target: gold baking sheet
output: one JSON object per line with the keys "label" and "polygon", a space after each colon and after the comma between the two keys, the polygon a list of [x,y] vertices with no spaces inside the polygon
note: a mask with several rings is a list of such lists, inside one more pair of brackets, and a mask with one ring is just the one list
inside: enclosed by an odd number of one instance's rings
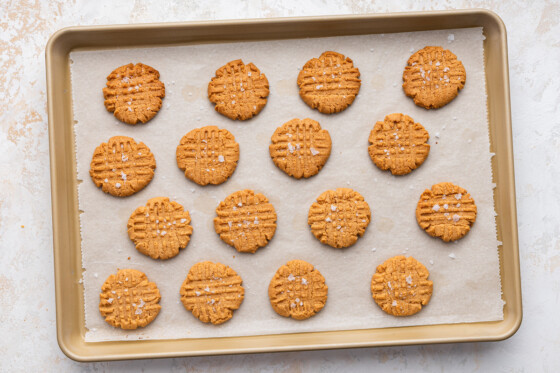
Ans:
{"label": "gold baking sheet", "polygon": [[[307,18],[249,21],[76,28],[64,30],[54,35],[47,47],[47,69],[53,200],[53,219],[57,308],[57,323],[59,344],[67,355],[78,360],[89,360],[135,358],[327,348],[502,339],[514,333],[521,321],[521,312],[511,140],[505,35],[505,30],[499,18],[487,11],[457,11],[428,13]],[[493,161],[498,233],[498,237],[503,243],[501,253],[503,297],[506,302],[503,321],[483,323],[305,333],[261,336],[149,341],[88,343],[84,341],[83,295],[77,279],[81,278],[80,244],[74,154],[68,56],[70,50],[78,48],[99,48],[132,46],[192,44],[209,42],[238,41],[416,31],[453,28],[458,27],[482,27],[486,37],[485,46],[489,120],[492,149],[496,154]]]}

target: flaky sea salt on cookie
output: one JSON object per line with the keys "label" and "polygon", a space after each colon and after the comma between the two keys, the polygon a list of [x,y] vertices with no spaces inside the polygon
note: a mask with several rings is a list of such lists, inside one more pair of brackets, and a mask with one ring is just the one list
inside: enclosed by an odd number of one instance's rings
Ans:
{"label": "flaky sea salt on cookie", "polygon": [[239,157],[239,144],[235,141],[235,137],[226,129],[220,129],[215,126],[208,126],[195,129],[187,133],[181,140],[176,152],[176,158],[178,167],[183,170],[187,178],[202,186],[210,184],[217,185],[223,183],[232,175],[236,168]]}
{"label": "flaky sea salt on cookie", "polygon": [[466,79],[466,72],[462,62],[457,59],[456,55],[449,51],[437,46],[428,46],[416,52],[410,57],[403,73],[403,87],[405,94],[413,99],[416,105],[429,109],[439,108],[449,103],[457,96],[459,91],[463,89]]}
{"label": "flaky sea salt on cookie", "polygon": [[161,308],[159,304],[161,297],[158,289],[155,283],[149,282],[147,276],[142,272],[132,269],[123,269],[118,271],[116,275],[110,275],[101,288],[99,308],[101,314],[107,323],[113,326],[123,329],[135,329],[139,327],[145,327],[155,319]]}
{"label": "flaky sea salt on cookie", "polygon": [[103,88],[103,93],[105,100],[104,104],[107,110],[113,113],[115,117],[123,122],[134,125],[140,122],[145,123],[154,117],[161,108],[162,104],[162,100],[165,96],[165,88],[164,83],[159,80],[159,72],[150,66],[138,62],[135,66],[131,63],[114,70],[107,78],[106,88]]}
{"label": "flaky sea salt on cookie", "polygon": [[427,144],[429,135],[425,128],[419,123],[415,123],[411,117],[398,113],[386,115],[384,120],[376,123],[370,134],[368,150],[370,157],[376,166],[382,170],[389,170],[394,175],[404,175],[409,173],[421,165],[427,159],[431,145]]}
{"label": "flaky sea salt on cookie", "polygon": [[326,51],[318,58],[314,58],[308,61],[303,67],[298,76],[297,83],[300,89],[299,95],[307,105],[313,109],[317,109],[320,113],[330,114],[340,112],[344,110],[351,105],[360,90],[361,82],[359,69],[355,67],[352,60],[339,53],[331,51]]}
{"label": "flaky sea salt on cookie", "polygon": [[206,261],[197,263],[191,267],[180,289],[181,300],[185,308],[201,321],[205,323],[210,322],[215,325],[221,324],[227,321],[233,317],[233,311],[238,309],[243,301],[244,297],[244,290],[241,277],[231,268],[220,263],[215,263]]}
{"label": "flaky sea salt on cookie", "polygon": [[410,316],[420,311],[430,300],[433,289],[433,282],[428,280],[429,272],[424,265],[412,257],[396,256],[387,260],[382,264],[378,266],[376,272],[372,278],[371,285],[372,297],[382,310],[391,315],[396,316]]}
{"label": "flaky sea salt on cookie", "polygon": [[143,254],[155,259],[168,259],[177,255],[180,249],[184,248],[188,245],[193,229],[190,223],[191,221],[189,212],[184,210],[183,206],[175,201],[171,201],[166,197],[157,197],[149,200],[145,206],[140,206],[133,212],[128,221],[127,230],[129,237],[134,243],[137,250]]}
{"label": "flaky sea salt on cookie", "polygon": [[466,235],[476,220],[477,208],[473,199],[466,190],[458,186],[448,182],[432,185],[431,189],[426,189],[420,197],[416,210],[416,218],[419,226],[431,236],[440,238],[445,242],[458,240]]}
{"label": "flaky sea salt on cookie", "polygon": [[307,118],[305,119],[293,119],[278,127],[272,136],[269,148],[270,155],[274,163],[283,171],[287,174],[297,179],[310,177],[315,175],[320,171],[327,161],[331,152],[331,139],[329,133],[326,129],[322,129],[319,123],[313,120]]}
{"label": "flaky sea salt on cookie", "polygon": [[285,317],[290,317],[297,320],[303,320],[312,317],[324,307],[327,300],[328,292],[328,287],[322,274],[309,263],[302,260],[292,260],[279,268],[270,283],[268,292],[271,305],[278,314]]}
{"label": "flaky sea salt on cookie", "polygon": [[252,63],[246,64],[240,59],[229,62],[216,71],[216,76],[212,78],[208,86],[208,97],[210,101],[216,105],[215,110],[227,117],[234,120],[247,120],[258,114],[262,110],[266,104],[269,93],[269,84],[266,76]]}
{"label": "flaky sea salt on cookie", "polygon": [[321,194],[311,206],[308,215],[308,223],[314,236],[322,243],[326,244],[335,248],[345,248],[354,244],[364,233],[370,221],[371,213],[369,206],[360,193],[348,188],[339,188],[335,190],[328,190]]}
{"label": "flaky sea salt on cookie", "polygon": [[214,218],[214,226],[216,232],[224,242],[234,247],[237,251],[242,252],[255,253],[258,249],[267,245],[274,235],[276,230],[276,222],[277,216],[274,207],[263,194],[254,192],[253,190],[241,190],[230,195],[216,207],[216,218]]}
{"label": "flaky sea salt on cookie", "polygon": [[137,143],[132,138],[124,136],[116,136],[109,139],[107,143],[103,143],[95,149],[90,166],[90,176],[97,187],[101,187],[104,192],[119,197],[125,197],[133,194],[141,190],[152,180],[156,166],[155,158],[148,147],[143,142]]}

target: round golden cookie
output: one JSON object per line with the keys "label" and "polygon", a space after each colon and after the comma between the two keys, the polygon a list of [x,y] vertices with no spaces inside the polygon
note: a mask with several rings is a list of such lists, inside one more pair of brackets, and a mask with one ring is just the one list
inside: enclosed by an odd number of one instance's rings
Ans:
{"label": "round golden cookie", "polygon": [[382,310],[391,315],[396,316],[410,316],[420,311],[430,300],[433,289],[433,282],[428,280],[429,273],[425,266],[412,257],[396,256],[386,260],[383,264],[378,266],[376,272],[372,278],[371,285],[372,297]]}
{"label": "round golden cookie", "polygon": [[101,314],[110,325],[124,329],[135,329],[139,327],[144,327],[153,321],[158,314],[161,308],[159,304],[161,297],[158,289],[155,283],[149,282],[147,276],[142,272],[132,269],[120,269],[116,275],[112,274],[106,280],[101,289],[99,308]]}
{"label": "round golden cookie", "polygon": [[142,142],[137,144],[132,138],[124,136],[117,136],[109,138],[108,143],[103,143],[96,148],[93,155],[90,167],[90,176],[97,187],[101,187],[104,192],[119,197],[125,197],[133,194],[141,190],[152,180],[156,166],[155,158],[148,147]]}
{"label": "round golden cookie", "polygon": [[455,98],[460,90],[464,87],[466,79],[466,72],[463,65],[451,51],[445,50],[441,47],[428,46],[416,52],[410,57],[403,73],[403,88],[406,95],[414,99],[414,103],[419,106],[429,109],[439,108],[447,104]]}
{"label": "round golden cookie", "polygon": [[181,300],[185,308],[201,321],[205,323],[211,322],[216,325],[221,324],[232,318],[234,310],[238,309],[243,301],[244,297],[244,289],[242,285],[242,280],[233,269],[220,263],[215,263],[206,261],[197,263],[191,267],[180,289]]}
{"label": "round golden cookie", "polygon": [[330,51],[326,51],[318,58],[314,58],[308,61],[303,67],[298,76],[297,83],[300,89],[299,95],[307,105],[313,109],[317,109],[320,113],[330,114],[342,111],[352,104],[360,89],[361,82],[359,69],[353,66],[353,62],[350,58],[338,53]]}
{"label": "round golden cookie", "polygon": [[297,320],[302,320],[307,319],[319,312],[324,306],[327,300],[328,292],[328,288],[323,277],[320,272],[309,263],[302,260],[292,260],[279,268],[269,284],[269,297],[271,305],[278,314],[285,317],[291,317]]}
{"label": "round golden cookie", "polygon": [[216,76],[212,78],[208,86],[208,97],[210,101],[216,105],[215,110],[227,117],[234,120],[247,120],[258,114],[262,110],[266,104],[269,93],[269,84],[267,79],[253,63],[245,64],[240,59],[229,62],[216,71]]}
{"label": "round golden cookie", "polygon": [[184,171],[186,177],[191,180],[200,185],[214,184],[215,185],[223,183],[232,175],[236,168],[239,157],[239,144],[235,141],[235,137],[226,129],[220,129],[215,126],[207,126],[192,130],[182,138],[176,152],[176,158],[178,167]]}
{"label": "round golden cookie", "polygon": [[276,228],[276,222],[277,216],[274,207],[263,194],[258,193],[256,194],[251,190],[242,190],[231,194],[223,201],[219,204],[216,210],[217,217],[214,218],[214,226],[216,232],[224,242],[234,247],[237,251],[242,252],[254,253],[258,249],[267,245],[268,241],[273,238]]}
{"label": "round golden cookie", "polygon": [[168,259],[177,255],[180,249],[184,248],[188,245],[193,229],[191,225],[189,225],[191,221],[189,212],[184,210],[183,206],[174,201],[170,201],[168,197],[158,197],[148,200],[146,206],[140,206],[133,212],[128,221],[127,225],[127,229],[129,237],[134,243],[137,250],[143,254],[149,256],[154,259]]}
{"label": "round golden cookie", "polygon": [[370,145],[368,149],[370,157],[376,166],[382,170],[390,170],[393,175],[404,175],[409,173],[421,165],[428,156],[430,147],[427,143],[430,135],[420,123],[415,123],[411,117],[398,113],[386,115],[384,121],[378,121],[371,132],[369,138]]}
{"label": "round golden cookie", "polygon": [[331,139],[328,131],[321,128],[320,124],[312,119],[307,118],[305,119],[293,119],[277,128],[271,139],[271,144],[269,148],[270,155],[273,161],[281,170],[297,179],[310,177],[318,173],[326,163],[330,155],[331,149]]}
{"label": "round golden cookie", "polygon": [[467,234],[476,219],[477,212],[477,208],[474,201],[465,189],[448,182],[432,185],[431,189],[426,189],[422,194],[416,208],[416,219],[421,228],[433,237],[438,237],[446,242],[458,240]]}
{"label": "round golden cookie", "polygon": [[314,236],[322,243],[337,248],[344,248],[353,245],[364,233],[370,221],[371,214],[369,206],[360,193],[348,188],[339,188],[335,190],[328,190],[321,194],[311,206],[308,215],[308,223]]}
{"label": "round golden cookie", "polygon": [[145,123],[154,117],[161,108],[162,104],[162,100],[165,96],[165,88],[164,83],[159,80],[159,72],[150,66],[139,63],[135,65],[131,63],[114,70],[107,78],[106,88],[103,88],[104,102],[106,108],[109,112],[113,112],[115,117],[121,121],[133,125],[139,122]]}

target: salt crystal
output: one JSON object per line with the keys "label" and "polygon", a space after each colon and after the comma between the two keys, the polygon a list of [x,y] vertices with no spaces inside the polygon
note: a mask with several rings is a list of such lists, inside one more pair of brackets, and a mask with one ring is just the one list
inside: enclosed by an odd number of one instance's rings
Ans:
{"label": "salt crystal", "polygon": [[337,211],[337,206],[332,204],[331,205],[331,211]]}
{"label": "salt crystal", "polygon": [[454,222],[458,222],[460,220],[460,216],[458,214],[454,214],[453,216],[453,220]]}
{"label": "salt crystal", "polygon": [[290,273],[287,279],[290,281],[294,281],[295,280],[295,276],[294,275]]}
{"label": "salt crystal", "polygon": [[289,141],[288,145],[288,149],[290,153],[294,153],[295,149],[295,148]]}
{"label": "salt crystal", "polygon": [[116,188],[120,188],[121,186],[121,184],[120,183],[116,183],[115,186]]}
{"label": "salt crystal", "polygon": [[203,289],[207,292],[210,292],[210,290],[209,286],[207,286]]}
{"label": "salt crystal", "polygon": [[184,219],[183,217],[180,221],[181,223],[185,223],[186,221],[185,217]]}
{"label": "salt crystal", "polygon": [[104,182],[106,182],[107,184],[108,180],[107,177],[106,179],[105,177]]}
{"label": "salt crystal", "polygon": [[437,204],[435,204],[432,208],[432,210],[437,212],[438,211],[440,210],[440,206]]}
{"label": "salt crystal", "polygon": [[460,193],[456,194],[455,193],[455,197],[458,201],[459,200],[462,198],[462,194]]}
{"label": "salt crystal", "polygon": [[412,279],[410,275],[408,276],[407,276],[405,280],[406,280],[406,281],[409,285],[412,284]]}
{"label": "salt crystal", "polygon": [[328,217],[324,220],[327,222],[331,222],[332,221],[330,217]]}
{"label": "salt crystal", "polygon": [[121,177],[123,181],[126,181],[127,180],[127,176],[122,170],[121,173]]}
{"label": "salt crystal", "polygon": [[392,305],[394,307],[398,306],[397,305],[397,301],[395,300],[393,300]]}
{"label": "salt crystal", "polygon": [[195,291],[196,296],[200,296],[202,294],[198,291]]}
{"label": "salt crystal", "polygon": [[449,205],[448,207],[448,204],[445,204],[443,205],[444,209],[448,209]]}
{"label": "salt crystal", "polygon": [[219,155],[218,157],[218,161],[221,163],[223,163],[225,160],[223,155]]}
{"label": "salt crystal", "polygon": [[113,302],[113,298],[109,298],[108,297],[107,302],[111,304]]}
{"label": "salt crystal", "polygon": [[306,279],[304,278],[302,278],[301,281],[302,285],[307,285],[308,283]]}
{"label": "salt crystal", "polygon": [[318,90],[324,87],[322,86],[324,85],[317,85],[316,88]]}
{"label": "salt crystal", "polygon": [[320,153],[319,152],[319,151],[312,147],[310,149],[311,154],[314,156]]}

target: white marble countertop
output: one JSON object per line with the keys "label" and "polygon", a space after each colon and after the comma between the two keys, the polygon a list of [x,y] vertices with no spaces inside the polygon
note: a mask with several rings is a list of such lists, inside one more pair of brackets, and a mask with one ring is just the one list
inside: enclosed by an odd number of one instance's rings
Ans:
{"label": "white marble countertop", "polygon": [[[530,4],[496,1],[426,1],[422,2],[299,0],[281,1],[249,0],[237,3],[230,1],[189,1],[164,4],[155,0],[116,2],[111,0],[43,1],[14,0],[0,3],[0,151],[0,352],[0,371],[193,371],[365,371],[382,370],[471,371],[551,371],[560,366],[560,318],[556,317],[560,304],[560,182],[560,80],[558,76],[560,56],[560,3],[556,1],[536,1]],[[76,25],[111,24],[293,16],[375,13],[421,10],[461,9],[474,7],[487,8],[497,13],[505,22],[508,34],[515,159],[524,319],[519,331],[507,341],[497,342],[339,350],[118,362],[78,363],[67,358],[60,350],[56,341],[52,239],[44,50],[48,37],[59,28]]]}

